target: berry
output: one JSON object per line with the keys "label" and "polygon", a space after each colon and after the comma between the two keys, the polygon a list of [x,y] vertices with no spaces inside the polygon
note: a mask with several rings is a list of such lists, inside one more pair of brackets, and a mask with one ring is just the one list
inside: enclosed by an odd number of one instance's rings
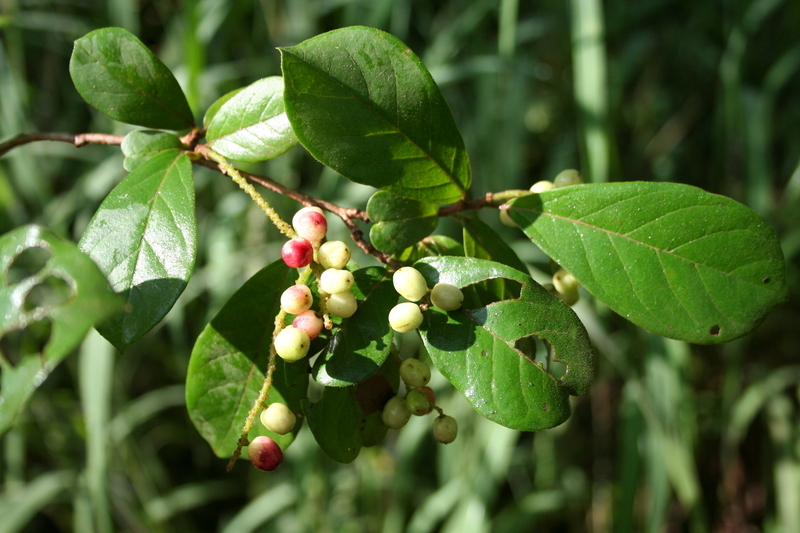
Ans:
{"label": "berry", "polygon": [[543,180],[537,182],[530,187],[530,191],[535,193],[539,193],[544,192],[550,190],[554,188],[554,183],[547,180]]}
{"label": "berry", "polygon": [[423,387],[430,381],[431,373],[429,366],[425,363],[415,358],[405,359],[401,364],[399,372],[401,377],[408,386],[413,387]]}
{"label": "berry", "polygon": [[408,408],[405,399],[399,396],[394,396],[385,405],[382,412],[382,420],[385,425],[392,429],[399,429],[406,425],[411,416],[411,413]]}
{"label": "berry", "polygon": [[560,268],[553,276],[553,284],[558,293],[564,294],[575,291],[579,285],[578,280],[573,275],[563,268]]}
{"label": "berry", "polygon": [[314,310],[308,310],[302,312],[296,316],[291,326],[306,332],[308,335],[310,340],[314,340],[321,333],[323,326],[323,320]]}
{"label": "berry", "polygon": [[575,305],[578,301],[580,296],[577,288],[570,291],[562,293],[557,293],[556,296],[569,306]]}
{"label": "berry", "polygon": [[293,326],[289,326],[280,331],[274,341],[275,348],[278,355],[288,362],[293,362],[302,359],[308,352],[310,345],[310,339],[308,334],[304,331]]}
{"label": "berry", "polygon": [[462,291],[456,287],[452,285],[444,283],[437,283],[432,289],[430,297],[433,305],[445,311],[453,311],[458,309],[461,307],[464,297]]}
{"label": "berry", "polygon": [[327,269],[321,274],[319,282],[319,288],[323,291],[329,294],[336,294],[349,291],[354,283],[354,277],[351,271],[331,268]]}
{"label": "berry", "polygon": [[436,404],[436,399],[434,391],[429,387],[425,386],[426,387],[421,387],[417,389],[421,391],[426,395],[426,396],[431,406],[431,410]]}
{"label": "berry", "polygon": [[299,268],[307,266],[313,258],[313,248],[311,244],[307,239],[301,238],[295,238],[288,241],[283,245],[282,252],[282,257],[285,263],[291,268]]}
{"label": "berry", "polygon": [[313,242],[319,241],[323,239],[327,233],[327,221],[321,209],[314,207],[305,207],[297,212],[292,219],[292,225],[298,236]]}
{"label": "berry", "polygon": [[418,389],[411,389],[406,396],[406,403],[409,411],[416,416],[421,416],[428,413],[433,409],[425,393]]}
{"label": "berry", "polygon": [[248,456],[253,465],[260,470],[269,471],[273,471],[277,469],[283,461],[283,454],[279,445],[272,439],[266,436],[258,436],[251,441],[248,447]]}
{"label": "berry", "polygon": [[578,185],[584,183],[583,179],[580,173],[576,170],[572,169],[568,169],[563,171],[559,173],[553,181],[554,188],[559,188],[574,185]]}
{"label": "berry", "polygon": [[499,209],[499,219],[502,224],[509,227],[518,227],[518,224],[512,220],[508,213],[508,210],[504,209]]}
{"label": "berry", "polygon": [[284,403],[276,402],[269,405],[261,414],[260,419],[262,423],[268,430],[281,435],[285,435],[294,429],[296,422],[296,416]]}
{"label": "berry", "polygon": [[357,301],[354,295],[350,292],[340,292],[342,293],[331,294],[326,301],[327,309],[329,313],[335,316],[343,318],[349,318],[357,311]]}
{"label": "berry", "polygon": [[445,415],[441,415],[434,420],[432,429],[434,437],[437,441],[444,444],[448,444],[454,441],[457,435],[458,427],[456,420],[449,416]]}
{"label": "berry", "polygon": [[421,300],[427,292],[427,286],[424,278],[419,271],[412,267],[402,267],[393,274],[393,284],[396,291],[402,296],[411,302],[415,302]]}
{"label": "berry", "polygon": [[287,313],[297,315],[309,309],[313,302],[313,297],[310,288],[305,285],[301,284],[299,285],[294,285],[286,289],[281,296],[280,301],[281,309]]}
{"label": "berry", "polygon": [[402,333],[412,331],[421,325],[423,318],[422,313],[417,304],[410,302],[404,302],[395,306],[390,310],[388,318],[391,328],[396,331]]}
{"label": "berry", "polygon": [[351,255],[349,247],[342,241],[329,241],[322,244],[318,251],[318,262],[325,268],[335,268],[340,269],[344,268],[350,259]]}

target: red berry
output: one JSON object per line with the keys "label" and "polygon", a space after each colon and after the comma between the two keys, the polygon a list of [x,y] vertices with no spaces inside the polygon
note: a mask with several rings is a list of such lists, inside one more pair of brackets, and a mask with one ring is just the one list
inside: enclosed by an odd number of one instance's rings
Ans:
{"label": "red berry", "polygon": [[311,340],[315,339],[320,333],[323,327],[323,321],[315,311],[311,310],[307,310],[297,315],[293,321],[292,325],[296,328],[306,332]]}
{"label": "red berry", "polygon": [[286,242],[282,249],[282,257],[287,266],[294,268],[299,268],[307,266],[313,258],[313,248],[310,242],[303,238],[295,238]]}
{"label": "red berry", "polygon": [[260,470],[269,471],[273,471],[279,467],[283,461],[283,454],[279,445],[272,439],[266,436],[258,436],[251,441],[248,447],[248,456],[253,465]]}
{"label": "red berry", "polygon": [[423,387],[419,387],[419,390],[423,392],[426,396],[431,406],[434,406],[436,403],[436,399],[434,391],[429,387],[425,386]]}

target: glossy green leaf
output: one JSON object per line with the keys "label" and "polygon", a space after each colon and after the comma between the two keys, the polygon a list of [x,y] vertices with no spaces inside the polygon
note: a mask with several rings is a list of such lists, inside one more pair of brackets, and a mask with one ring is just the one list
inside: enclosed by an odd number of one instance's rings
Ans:
{"label": "glossy green leaf", "polygon": [[359,303],[356,313],[348,319],[342,321],[342,325],[331,339],[324,352],[318,357],[313,370],[313,378],[327,386],[342,387],[361,382],[375,373],[387,358],[391,350],[393,333],[388,322],[388,312],[397,302],[399,297],[385,268],[378,267],[367,267],[354,272],[355,284],[352,291]]}
{"label": "glossy green leaf", "polygon": [[[569,395],[583,394],[593,376],[593,349],[582,323],[571,309],[532,280],[528,275],[498,263],[471,258],[441,257],[423,259],[414,265],[431,285],[438,282],[449,283],[462,289],[488,279],[504,278],[521,284],[518,297],[478,307],[466,307],[447,313],[432,306],[426,313],[420,332],[426,347],[435,365],[450,382],[463,393],[472,406],[486,418],[509,428],[530,431],[552,427],[565,421],[570,415]],[[552,349],[551,358],[540,361],[524,349],[535,339],[546,341]],[[566,372],[557,377],[559,365],[566,365]]]}
{"label": "glossy green leaf", "polygon": [[203,118],[203,124],[207,127],[212,121],[223,105],[237,94],[245,89],[247,87],[241,87],[228,92],[220,97],[210,106],[208,108]]}
{"label": "glossy green leaf", "polygon": [[157,153],[169,149],[181,149],[183,146],[180,139],[175,134],[160,131],[150,130],[136,130],[126,135],[122,142],[121,147],[122,152],[125,157],[123,165],[128,172],[132,172],[137,167],[148,160]]}
{"label": "glossy green leaf", "polygon": [[194,186],[190,161],[187,155],[174,149],[157,153],[136,169],[111,191],[91,220],[79,244],[80,248],[94,260],[108,278],[114,290],[123,296],[127,306],[124,311],[98,327],[98,331],[121,351],[151,329],[166,315],[184,289],[193,271],[196,252],[196,222],[194,206]]}
{"label": "glossy green leaf", "polygon": [[350,27],[323,34],[281,51],[285,88],[286,112],[299,140],[313,156],[348,179],[405,197],[438,204],[452,203],[462,199],[471,182],[471,171],[463,140],[443,96],[424,65],[408,47],[392,35],[368,27]]}
{"label": "glossy green leaf", "polygon": [[435,230],[439,221],[437,215],[438,207],[432,204],[401,197],[386,192],[380,191],[372,196],[367,205],[367,213],[370,219],[375,223],[370,229],[370,241],[377,249],[390,254],[398,253],[423,239]]}
{"label": "glossy green leaf", "polygon": [[[237,290],[200,335],[193,349],[187,373],[186,390],[186,403],[190,418],[200,433],[209,443],[219,457],[229,457],[234,451],[247,415],[257,399],[267,370],[275,316],[280,310],[280,296],[285,289],[294,283],[298,270],[289,268],[279,259],[258,272]],[[300,400],[306,396],[308,380],[308,365],[304,360],[293,363],[287,363],[278,358],[268,402],[282,401],[298,414],[301,409]],[[300,427],[299,422],[292,433],[283,436],[271,433],[257,421],[250,433],[250,438],[260,435],[269,435],[284,449],[292,442]]]}
{"label": "glossy green leaf", "polygon": [[728,341],[746,334],[756,327],[770,311],[788,298],[783,256],[776,234],[761,216],[734,200],[683,184],[631,182],[625,183],[578,185],[513,200],[510,216],[541,249],[573,274],[592,294],[618,313],[640,326],[663,336],[701,344],[713,344]]}
{"label": "glossy green leaf", "polygon": [[[36,349],[31,354],[21,346],[19,351],[0,354],[0,435],[7,430],[30,396],[60,361],[64,359],[83,339],[90,328],[121,308],[122,302],[111,290],[106,279],[96,265],[73,244],[38,226],[24,226],[0,237],[0,261],[2,265],[2,282],[0,286],[0,337],[44,324],[44,332],[49,328],[49,337],[41,350]],[[42,257],[25,275],[11,276],[22,257],[32,251],[38,252]]]}
{"label": "glossy green leaf", "polygon": [[180,130],[192,127],[195,123],[185,96],[173,74],[145,45],[129,32],[120,28],[103,28],[91,32],[75,42],[69,68],[74,85],[85,101],[112,119],[149,128],[160,129]]}
{"label": "glossy green leaf", "polygon": [[465,254],[463,245],[454,239],[443,235],[432,235],[425,238],[413,246],[408,248],[396,257],[402,264],[411,264],[425,257],[452,256],[459,256],[463,257]]}
{"label": "glossy green leaf", "polygon": [[[485,223],[476,218],[462,217],[465,256],[494,261],[524,272],[528,272],[527,266],[521,261],[517,255],[506,243],[504,239]],[[480,285],[485,298],[492,299],[506,299],[510,293],[507,280],[501,279],[483,281]]]}
{"label": "glossy green leaf", "polygon": [[235,161],[252,162],[270,159],[282,154],[298,142],[284,110],[283,89],[283,79],[277,76],[262,79],[250,85],[227,100],[214,115],[208,126],[206,137],[211,148],[222,155]]}
{"label": "glossy green leaf", "polygon": [[339,388],[335,387],[327,387],[318,403],[312,403],[307,400],[302,401],[303,409],[308,425],[321,449],[334,460],[343,463],[350,463],[357,457],[363,445],[361,429],[364,417],[364,413],[356,398],[356,386]]}

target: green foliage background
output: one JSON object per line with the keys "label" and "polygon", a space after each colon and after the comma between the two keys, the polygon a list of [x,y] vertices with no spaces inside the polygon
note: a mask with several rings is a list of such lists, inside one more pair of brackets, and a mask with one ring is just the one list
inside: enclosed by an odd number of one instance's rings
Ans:
{"label": "green foliage background", "polygon": [[[0,3],[0,141],[24,131],[128,132],[86,106],[72,86],[67,71],[73,40],[96,28],[119,25],[136,34],[175,71],[197,119],[218,96],[280,71],[279,46],[292,46],[323,31],[358,24],[389,30],[414,49],[439,83],[463,133],[472,164],[475,192],[521,188],[575,166],[594,181],[680,181],[737,199],[764,215],[781,235],[792,297],[750,336],[721,346],[696,347],[645,333],[586,297],[576,308],[599,351],[597,376],[588,393],[574,401],[574,417],[561,427],[535,434],[513,432],[484,420],[437,374],[432,382],[446,411],[459,419],[460,435],[454,444],[437,447],[429,435],[431,418],[415,419],[401,432],[391,432],[385,446],[367,449],[349,466],[330,461],[304,429],[276,473],[265,475],[240,462],[231,475],[190,423],[184,405],[183,383],[192,346],[206,324],[245,280],[277,256],[283,240],[238,188],[222,176],[197,168],[198,269],[165,321],[121,355],[95,333],[45,381],[14,429],[0,438],[0,531],[331,531],[740,531],[752,524],[765,531],[800,531],[800,429],[798,340],[800,257],[800,134],[800,4],[786,0],[721,0],[716,2],[591,0],[399,0],[185,1],[28,2],[20,0]],[[103,198],[125,175],[118,148],[40,143],[15,150],[0,160],[0,234],[25,223],[40,223],[76,242]],[[328,172],[297,147],[272,162],[241,166],[337,203],[365,205],[371,191]],[[522,234],[499,226],[492,212],[481,218],[501,231],[536,274],[550,267]],[[264,193],[287,216],[297,208],[291,201]],[[332,224],[332,237],[345,238],[344,227]],[[443,223],[439,230],[457,236],[458,229]]]}

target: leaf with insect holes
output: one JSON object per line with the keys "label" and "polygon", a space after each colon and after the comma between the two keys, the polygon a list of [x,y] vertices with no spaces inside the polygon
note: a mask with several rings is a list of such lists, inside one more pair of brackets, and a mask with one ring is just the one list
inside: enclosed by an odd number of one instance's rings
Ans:
{"label": "leaf with insect holes", "polygon": [[[50,333],[43,346],[35,346],[30,351],[25,343],[13,347],[12,353],[7,344],[0,358],[0,435],[10,427],[17,413],[23,408],[29,397],[55,367],[62,360],[81,342],[90,328],[120,309],[123,301],[110,290],[106,279],[96,265],[72,243],[61,238],[44,228],[32,225],[19,228],[0,237],[0,259],[3,280],[0,284],[0,337],[30,329],[37,329],[45,336]],[[18,264],[25,261],[25,256],[38,252],[42,257],[30,263],[37,266],[27,269],[19,268],[25,275],[14,276]]]}
{"label": "leaf with insect holes", "polygon": [[578,185],[522,197],[510,202],[509,214],[535,244],[575,276],[586,289],[616,312],[643,328],[666,337],[702,344],[714,344],[728,341],[749,333],[778,305],[788,298],[783,255],[776,233],[760,215],[736,201],[683,184],[632,182]]}
{"label": "leaf with insect holes", "polygon": [[194,126],[193,116],[185,96],[173,74],[142,42],[129,32],[120,28],[103,28],[91,32],[76,41],[70,62],[69,69],[74,85],[84,100],[111,119],[154,129],[183,130]]}
{"label": "leaf with insect holes", "polygon": [[262,79],[233,94],[212,115],[206,135],[209,147],[224,156],[235,161],[252,162],[270,159],[282,154],[298,143],[284,110],[283,89],[283,80],[279,75]]}
{"label": "leaf with insect holes", "polygon": [[313,369],[313,378],[326,386],[343,387],[361,382],[374,374],[387,358],[391,350],[393,333],[388,321],[388,310],[398,302],[398,295],[385,268],[375,267],[367,267],[354,272],[355,283],[352,291],[360,303],[356,312],[352,317],[342,320],[342,325],[330,340],[329,344],[318,358]]}
{"label": "leaf with insect holes", "polygon": [[79,247],[95,261],[111,282],[113,289],[125,298],[126,310],[98,327],[98,331],[121,351],[157,325],[172,307],[184,289],[193,271],[197,246],[194,186],[191,163],[187,155],[176,149],[169,149],[157,153],[139,166],[112,190],[100,206],[82,236]]}
{"label": "leaf with insect holes", "polygon": [[[563,423],[570,415],[569,396],[583,393],[593,378],[593,349],[582,323],[571,309],[531,279],[528,275],[499,263],[472,258],[440,257],[423,259],[414,264],[430,285],[441,282],[450,284],[463,289],[485,280],[502,278],[519,284],[519,295],[511,299],[479,305],[467,304],[457,311],[445,312],[432,306],[425,314],[420,331],[424,344],[437,368],[466,398],[473,407],[486,418],[511,429],[530,431],[545,429]],[[528,346],[536,339],[546,341],[553,351],[550,356],[529,353]]]}
{"label": "leaf with insect holes", "polygon": [[[195,344],[188,367],[186,385],[186,403],[190,418],[199,432],[208,442],[219,457],[229,457],[235,449],[248,413],[257,400],[267,369],[274,326],[274,318],[280,309],[280,296],[286,288],[294,284],[298,272],[278,260],[258,272],[239,288],[202,332]],[[277,365],[269,395],[269,402],[282,401],[294,412],[301,412],[300,399],[305,397],[308,381],[308,366],[305,360],[288,363],[277,357]],[[250,434],[251,439],[259,435],[271,436],[284,450],[290,445],[300,428],[299,422],[292,432],[286,435],[277,435],[257,422]]]}
{"label": "leaf with insect holes", "polygon": [[451,112],[438,87],[421,61],[405,44],[390,34],[368,27],[349,27],[322,34],[292,47],[280,49],[285,86],[286,112],[300,142],[315,158],[347,178],[400,196],[437,204],[452,203],[464,198],[471,182],[471,171],[463,140]]}

